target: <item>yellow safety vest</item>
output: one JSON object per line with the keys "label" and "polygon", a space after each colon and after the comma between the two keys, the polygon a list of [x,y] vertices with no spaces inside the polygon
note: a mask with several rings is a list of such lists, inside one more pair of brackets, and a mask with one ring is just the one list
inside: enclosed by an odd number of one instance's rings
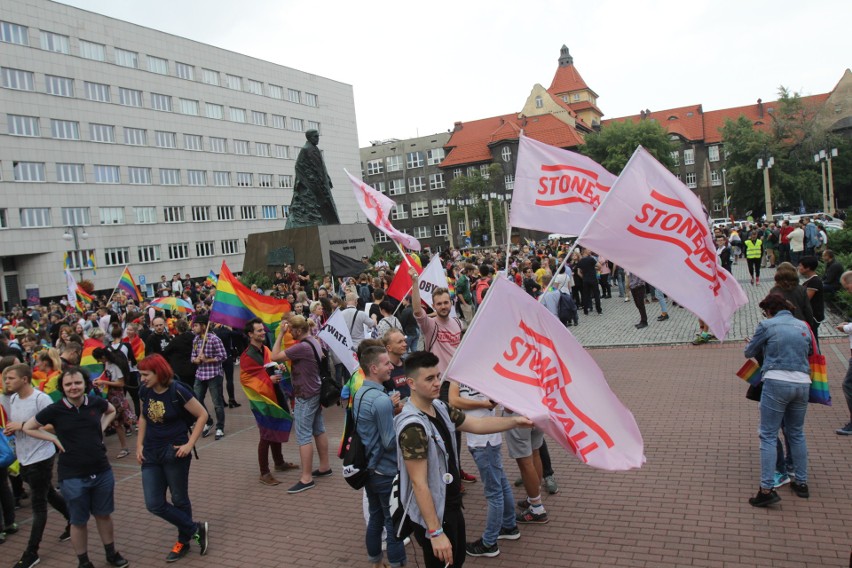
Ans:
{"label": "yellow safety vest", "polygon": [[750,240],[746,240],[744,243],[746,248],[746,258],[748,259],[753,258],[757,259],[761,258],[762,241],[759,239],[754,242]]}

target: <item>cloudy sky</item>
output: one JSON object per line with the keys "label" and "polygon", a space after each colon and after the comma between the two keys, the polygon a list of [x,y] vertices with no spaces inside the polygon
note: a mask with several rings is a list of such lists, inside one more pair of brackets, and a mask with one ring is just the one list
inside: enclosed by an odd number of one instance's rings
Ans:
{"label": "cloudy sky", "polygon": [[710,110],[775,99],[779,84],[808,95],[830,91],[852,63],[848,26],[852,13],[848,0],[777,1],[752,0],[683,1],[573,0],[434,0],[416,3],[403,1],[277,0],[64,0],[65,3],[351,84],[354,89],[360,145],[365,146],[371,140],[414,137],[448,130],[454,123],[519,111],[534,84],[550,85],[562,45],[566,43],[583,78],[599,95],[598,103],[607,118],[701,103]]}

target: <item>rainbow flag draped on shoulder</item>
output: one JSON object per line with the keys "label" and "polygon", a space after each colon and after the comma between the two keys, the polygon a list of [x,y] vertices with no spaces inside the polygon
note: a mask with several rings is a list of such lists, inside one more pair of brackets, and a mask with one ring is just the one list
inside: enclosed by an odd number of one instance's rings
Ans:
{"label": "rainbow flag draped on shoulder", "polygon": [[275,334],[283,316],[290,311],[290,304],[285,300],[280,300],[257,294],[238,281],[223,261],[216,289],[215,300],[211,309],[210,316],[210,322],[226,325],[237,330],[242,330],[247,322],[256,317],[262,320],[266,328]]}
{"label": "rainbow flag draped on shoulder", "polygon": [[271,351],[264,345],[263,350],[264,365],[260,365],[255,359],[248,355],[248,349],[240,358],[240,382],[249,401],[251,409],[260,431],[261,439],[271,442],[287,442],[292,428],[292,416],[288,410],[287,400],[282,391],[276,388],[267,374],[264,366],[271,362]]}
{"label": "rainbow flag draped on shoulder", "polygon": [[141,303],[143,299],[141,292],[138,287],[127,266],[126,266],[120,277],[117,287],[117,289],[124,291],[127,296]]}

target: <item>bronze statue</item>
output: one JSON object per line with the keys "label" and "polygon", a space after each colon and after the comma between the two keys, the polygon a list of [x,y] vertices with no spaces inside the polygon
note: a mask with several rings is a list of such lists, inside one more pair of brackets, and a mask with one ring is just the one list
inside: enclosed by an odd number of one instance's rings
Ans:
{"label": "bronze statue", "polygon": [[294,191],[285,228],[295,228],[320,225],[330,225],[341,224],[331,192],[332,184],[321,153],[317,146],[319,141],[319,131],[311,129],[305,133],[307,141],[300,151],[295,166],[295,180]]}

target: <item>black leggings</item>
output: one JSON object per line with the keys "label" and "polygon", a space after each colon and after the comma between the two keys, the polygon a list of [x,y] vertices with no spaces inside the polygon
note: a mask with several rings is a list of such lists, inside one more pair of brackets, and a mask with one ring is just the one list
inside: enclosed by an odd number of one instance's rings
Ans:
{"label": "black leggings", "polygon": [[747,258],[747,264],[749,273],[752,278],[760,279],[761,258]]}

